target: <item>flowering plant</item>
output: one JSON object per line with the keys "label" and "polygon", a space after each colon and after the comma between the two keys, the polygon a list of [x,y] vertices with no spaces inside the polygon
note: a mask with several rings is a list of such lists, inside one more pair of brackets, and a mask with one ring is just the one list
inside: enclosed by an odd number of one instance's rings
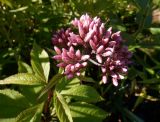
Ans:
{"label": "flowering plant", "polygon": [[[160,45],[160,30],[159,26],[160,22],[159,16],[160,10],[159,0],[46,0],[27,0],[29,1],[19,0],[15,1],[11,0],[0,0],[0,41],[0,109],[0,122],[141,122],[145,121],[152,122],[160,122],[159,118],[160,92]],[[90,14],[81,14],[86,12]]]}
{"label": "flowering plant", "polygon": [[100,18],[96,17],[95,18],[91,18],[88,14],[80,16],[80,19],[75,18],[72,22],[73,27],[77,29],[77,32],[73,32],[70,27],[66,30],[62,29],[53,35],[52,42],[54,46],[54,50],[56,51],[56,55],[53,58],[59,62],[58,67],[64,68],[64,74],[69,78],[73,78],[75,75],[80,76],[83,68],[87,67],[88,62],[90,62],[97,66],[101,68],[102,76],[102,81],[104,84],[108,82],[108,77],[111,77],[113,83],[116,87],[118,84],[118,80],[123,79],[124,79],[124,75],[127,73],[129,61],[132,55],[131,52],[129,52],[127,47],[122,45],[123,40],[121,36],[119,31],[115,33],[112,32],[112,28],[110,27],[107,31],[105,28],[105,24],[101,22]]}

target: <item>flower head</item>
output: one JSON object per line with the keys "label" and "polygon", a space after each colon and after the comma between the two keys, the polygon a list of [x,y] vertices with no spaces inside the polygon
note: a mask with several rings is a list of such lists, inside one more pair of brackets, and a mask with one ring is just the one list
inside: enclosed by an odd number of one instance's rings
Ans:
{"label": "flower head", "polygon": [[[63,29],[59,31],[54,35],[53,34],[52,43],[54,44],[54,48],[57,54],[53,58],[58,61],[59,61],[58,67],[61,67],[65,69],[64,74],[66,74],[68,78],[71,78],[75,76],[73,75],[80,75],[80,71],[87,66],[87,62],[89,61],[96,65],[100,67],[102,72],[102,81],[103,83],[107,83],[108,76],[109,77],[111,77],[112,81],[115,86],[117,86],[120,79],[123,79],[128,70],[128,64],[130,63],[129,59],[130,59],[132,55],[131,52],[129,52],[127,47],[122,45],[123,40],[119,31],[115,33],[112,32],[112,28],[110,26],[110,28],[106,30],[105,28],[105,24],[101,22],[100,18],[97,17],[93,18],[86,14],[81,16],[80,19],[75,18],[71,23],[78,31],[77,33],[73,32],[70,28],[65,31]],[[77,48],[82,47],[81,50]]]}

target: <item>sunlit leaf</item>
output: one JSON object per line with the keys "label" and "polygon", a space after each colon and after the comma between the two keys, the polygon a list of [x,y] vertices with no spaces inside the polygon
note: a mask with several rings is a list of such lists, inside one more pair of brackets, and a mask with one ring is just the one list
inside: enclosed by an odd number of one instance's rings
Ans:
{"label": "sunlit leaf", "polygon": [[42,49],[35,43],[34,42],[33,48],[31,52],[31,61],[32,67],[34,71],[37,75],[39,77],[43,80],[43,81],[48,82],[48,78],[50,69],[50,66],[49,57],[46,51]]}
{"label": "sunlit leaf", "polygon": [[108,113],[94,105],[82,102],[74,102],[76,103],[71,103],[70,106],[72,116],[74,121],[77,122],[102,122],[102,120],[104,120],[108,115],[109,117],[109,113]]}
{"label": "sunlit leaf", "polygon": [[8,89],[3,89],[5,90],[0,90],[0,106],[1,110],[0,112],[0,116],[1,120],[3,118],[11,118],[15,117],[22,111],[28,107],[29,107],[29,102],[22,94],[17,91]]}
{"label": "sunlit leaf", "polygon": [[54,104],[56,111],[56,113],[60,121],[61,122],[73,122],[69,107],[68,106],[65,100],[61,94],[60,94],[56,91],[54,91]]}
{"label": "sunlit leaf", "polygon": [[57,83],[56,88],[56,90],[60,92],[61,91],[63,90],[64,91],[69,89],[73,87],[79,86],[80,84],[80,80],[78,78],[68,79],[65,77],[64,77]]}
{"label": "sunlit leaf", "polygon": [[0,0],[1,3],[4,4],[5,4],[11,8],[13,7],[11,1],[9,0]]}
{"label": "sunlit leaf", "polygon": [[18,72],[23,73],[33,73],[32,69],[27,63],[20,61],[18,61]]}
{"label": "sunlit leaf", "polygon": [[149,29],[150,31],[153,35],[160,34],[160,28],[151,28]]}
{"label": "sunlit leaf", "polygon": [[68,96],[76,100],[91,102],[96,102],[101,101],[103,100],[101,96],[99,94],[94,88],[90,86],[80,85],[81,86],[76,86],[67,90],[63,91],[62,89],[61,94],[65,95],[63,96]]}
{"label": "sunlit leaf", "polygon": [[44,83],[34,75],[29,73],[18,73],[20,74],[16,74],[8,77],[3,80],[0,80],[0,85],[12,84],[23,85],[44,85]]}

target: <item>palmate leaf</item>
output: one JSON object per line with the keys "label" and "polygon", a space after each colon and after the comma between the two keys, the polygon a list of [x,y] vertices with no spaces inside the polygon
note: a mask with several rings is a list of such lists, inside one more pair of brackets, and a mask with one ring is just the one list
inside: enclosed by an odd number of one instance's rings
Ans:
{"label": "palmate leaf", "polygon": [[108,113],[101,109],[91,104],[90,104],[83,102],[74,102],[76,103],[72,103],[69,105],[71,110],[71,114],[73,118],[74,121],[77,122],[102,122],[102,120],[106,118],[108,115],[109,117],[109,113]]}
{"label": "palmate leaf", "polygon": [[50,66],[49,57],[46,51],[41,48],[35,43],[34,42],[33,48],[31,52],[31,64],[33,69],[37,76],[43,80],[44,82],[48,82],[48,78],[50,69]]}
{"label": "palmate leaf", "polygon": [[23,85],[44,85],[44,82],[43,82],[39,79],[33,74],[29,73],[18,73],[20,74],[16,74],[8,77],[3,80],[0,80],[0,85],[14,84]]}
{"label": "palmate leaf", "polygon": [[17,116],[20,112],[24,110],[31,105],[29,105],[30,103],[22,94],[17,91],[8,89],[3,89],[5,90],[0,90],[0,106],[1,110],[0,113],[0,120],[2,120],[4,118],[13,118]]}
{"label": "palmate leaf", "polygon": [[71,88],[67,90],[62,90],[61,94],[64,94],[62,95],[70,97],[76,100],[90,102],[96,102],[101,101],[103,100],[101,96],[99,94],[93,87],[84,85],[78,85],[80,86],[76,86]]}
{"label": "palmate leaf", "polygon": [[14,122],[40,122],[41,116],[41,115],[43,108],[44,103],[43,103],[36,105],[27,109],[23,111],[16,117],[16,121]]}
{"label": "palmate leaf", "polygon": [[59,94],[55,89],[54,94],[54,104],[56,111],[56,113],[60,121],[61,122],[73,122],[69,107],[68,106],[65,100],[61,94]]}

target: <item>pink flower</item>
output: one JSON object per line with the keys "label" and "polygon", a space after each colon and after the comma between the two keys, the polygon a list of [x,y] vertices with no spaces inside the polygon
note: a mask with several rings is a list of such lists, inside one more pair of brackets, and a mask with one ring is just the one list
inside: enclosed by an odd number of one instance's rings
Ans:
{"label": "pink flower", "polygon": [[54,59],[60,62],[61,63],[57,64],[57,66],[65,69],[64,74],[67,75],[68,78],[73,78],[75,74],[78,76],[80,75],[80,70],[85,67],[87,66],[87,62],[85,62],[89,59],[89,55],[81,55],[81,54],[80,50],[75,51],[73,47],[72,46],[68,49],[70,50],[68,50],[64,48],[62,48],[62,52],[58,47],[55,46],[54,48],[57,54],[58,55],[53,56],[53,60]]}
{"label": "pink flower", "polygon": [[58,67],[61,67],[65,69],[64,74],[66,74],[68,78],[72,78],[76,75],[80,76],[80,71],[87,66],[87,62],[89,61],[98,66],[101,67],[102,75],[102,80],[103,84],[108,82],[108,77],[111,77],[112,81],[115,86],[117,86],[119,80],[124,79],[124,75],[128,74],[127,73],[129,61],[132,55],[131,52],[129,52],[127,47],[122,45],[123,40],[119,32],[114,33],[113,34],[111,26],[109,29],[105,30],[105,24],[101,22],[100,18],[97,17],[93,18],[86,14],[81,16],[80,19],[75,18],[72,22],[73,26],[79,31],[75,33],[69,29],[68,28],[65,32],[63,29],[59,31],[54,35],[53,34],[52,42],[54,46],[55,44],[54,48],[57,54],[54,57],[55,60],[59,61]]}

